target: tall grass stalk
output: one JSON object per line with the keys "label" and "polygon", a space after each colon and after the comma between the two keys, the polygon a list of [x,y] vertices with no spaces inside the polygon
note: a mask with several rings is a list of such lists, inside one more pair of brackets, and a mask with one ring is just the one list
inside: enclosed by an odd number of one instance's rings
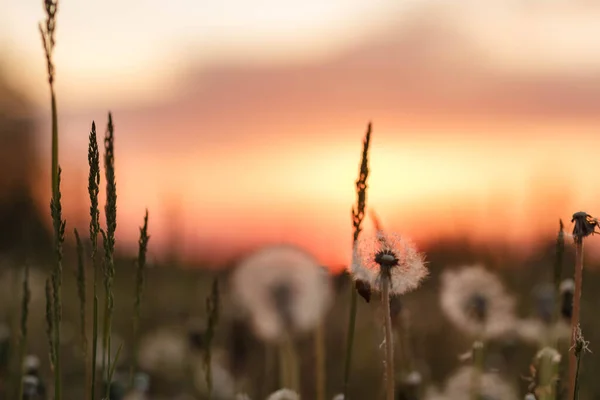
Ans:
{"label": "tall grass stalk", "polygon": [[[86,306],[87,304],[87,299],[86,284],[87,286],[86,276],[83,246],[77,229],[74,229],[74,235],[76,239],[77,259],[77,273],[76,271],[77,289],[80,308],[79,312],[80,316],[80,335],[82,355],[84,363],[85,388],[89,380],[88,349],[87,326]],[[86,389],[86,396],[88,395],[88,391]]]}
{"label": "tall grass stalk", "polygon": [[315,349],[315,360],[316,382],[316,400],[325,400],[326,392],[326,369],[325,346],[325,321],[320,320],[315,331],[314,343]]}
{"label": "tall grass stalk", "polygon": [[[366,204],[367,178],[369,173],[368,164],[368,153],[372,127],[369,122],[363,144],[363,148],[359,174],[359,176],[356,182],[357,200],[356,206],[352,209],[353,235],[353,249],[361,231],[361,226],[364,219]],[[357,307],[357,289],[351,289],[350,307],[346,345],[343,388],[344,399],[348,400],[348,386],[350,375],[355,328]]]}
{"label": "tall grass stalk", "polygon": [[149,239],[148,232],[148,210],[146,210],[143,225],[140,229],[140,232],[138,254],[136,265],[136,282],[134,306],[133,333],[133,351],[132,364],[130,374],[130,387],[133,388],[134,375],[137,369],[137,359],[139,347],[139,324],[141,312],[141,304],[142,302],[145,279],[146,259],[147,249]]}
{"label": "tall grass stalk", "polygon": [[105,152],[104,159],[106,186],[106,202],[105,206],[106,226],[106,231],[100,230],[103,239],[104,251],[104,277],[105,299],[103,337],[103,374],[107,374],[106,396],[111,383],[110,379],[111,363],[110,355],[111,353],[111,343],[112,321],[114,305],[114,298],[112,290],[113,281],[115,273],[114,257],[115,243],[115,234],[117,223],[116,217],[117,213],[116,204],[117,199],[116,186],[114,156],[114,127],[111,113],[109,113],[107,129],[104,141]]}
{"label": "tall grass stalk", "polygon": [[45,24],[40,23],[39,28],[46,60],[48,81],[50,89],[51,99],[52,132],[51,141],[51,171],[52,191],[54,197],[59,189],[58,178],[58,134],[57,105],[54,87],[55,71],[53,60],[53,53],[55,45],[56,14],[58,10],[58,0],[44,0],[44,6],[46,17]]}
{"label": "tall grass stalk", "polygon": [[17,377],[16,381],[18,389],[17,399],[23,399],[23,384],[22,380],[23,372],[23,362],[27,349],[28,324],[29,306],[31,295],[29,284],[29,263],[25,264],[24,276],[22,285],[20,333]]}
{"label": "tall grass stalk", "polygon": [[98,237],[100,229],[99,220],[99,204],[98,197],[99,193],[100,175],[99,154],[95,122],[92,122],[91,130],[89,135],[88,156],[89,172],[88,185],[88,189],[90,200],[90,222],[89,231],[91,246],[91,264],[93,276],[93,316],[92,327],[93,331],[92,346],[91,375],[91,386],[86,388],[86,393],[90,394],[92,400],[96,399],[95,398],[96,368],[98,333],[98,305],[97,282],[97,262],[96,258],[98,246]]}
{"label": "tall grass stalk", "polygon": [[208,325],[205,334],[205,354],[204,359],[206,376],[205,377],[207,385],[209,399],[212,398],[213,381],[212,376],[212,346],[219,317],[220,298],[219,291],[218,279],[216,276],[213,281],[210,294],[206,301],[206,309],[208,316]]}
{"label": "tall grass stalk", "polygon": [[384,320],[385,342],[385,361],[386,395],[386,400],[395,400],[395,384],[394,361],[394,344],[392,332],[392,328],[390,306],[390,286],[391,282],[389,276],[382,274],[382,303],[384,307]]}
{"label": "tall grass stalk", "polygon": [[55,395],[55,400],[62,400],[61,371],[61,361],[60,346],[61,332],[62,310],[62,270],[63,248],[65,233],[65,222],[62,218],[61,193],[60,190],[61,170],[59,166],[58,173],[58,190],[51,200],[51,212],[52,216],[55,240],[54,247],[56,259],[55,265],[51,275],[52,288],[53,326],[54,330],[53,333],[54,355],[55,359],[54,361]]}

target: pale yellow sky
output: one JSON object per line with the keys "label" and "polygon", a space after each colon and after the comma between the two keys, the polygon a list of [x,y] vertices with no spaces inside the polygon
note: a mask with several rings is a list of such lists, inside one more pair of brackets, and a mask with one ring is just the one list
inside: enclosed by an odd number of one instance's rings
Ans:
{"label": "pale yellow sky", "polygon": [[[520,0],[458,0],[378,0],[366,2],[358,0],[302,1],[267,0],[255,1],[236,0],[206,1],[176,0],[171,1],[143,0],[89,2],[74,0],[61,0],[56,47],[57,81],[62,106],[71,107],[105,104],[116,105],[154,101],[176,95],[181,76],[190,69],[217,63],[269,63],[319,62],[382,35],[401,34],[403,29],[418,21],[447,27],[465,40],[447,45],[450,54],[465,45],[476,46],[483,56],[481,62],[503,70],[530,71],[537,74],[561,72],[578,73],[593,71],[600,66],[600,6],[563,0],[540,1]],[[11,72],[42,105],[47,99],[44,83],[44,64],[36,24],[44,18],[40,1],[0,0],[0,47],[11,63]]]}

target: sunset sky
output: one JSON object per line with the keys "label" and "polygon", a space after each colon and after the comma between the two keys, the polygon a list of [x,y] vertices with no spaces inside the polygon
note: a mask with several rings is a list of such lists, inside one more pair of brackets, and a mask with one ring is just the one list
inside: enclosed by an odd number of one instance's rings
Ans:
{"label": "sunset sky", "polygon": [[[61,0],[55,57],[66,219],[76,226],[86,224],[86,146],[92,119],[104,134],[107,110],[112,110],[115,121],[119,216],[118,235],[124,245],[134,246],[145,207],[150,209],[153,253],[158,258],[176,230],[181,236],[180,247],[189,258],[210,255],[219,259],[264,242],[289,241],[306,246],[326,264],[341,264],[349,260],[351,231],[350,215],[363,137],[368,121],[373,122],[368,201],[387,227],[413,237],[418,242],[467,234],[484,242],[501,239],[521,244],[553,234],[559,217],[569,222],[572,213],[581,209],[598,215],[600,148],[600,5],[591,2],[504,0],[471,1],[427,0],[255,1],[106,1],[98,3]],[[44,18],[41,2],[0,0],[0,47],[4,71],[37,107],[41,150],[48,154],[50,122],[44,60],[36,24]],[[42,196],[39,207],[46,208],[47,199]]]}

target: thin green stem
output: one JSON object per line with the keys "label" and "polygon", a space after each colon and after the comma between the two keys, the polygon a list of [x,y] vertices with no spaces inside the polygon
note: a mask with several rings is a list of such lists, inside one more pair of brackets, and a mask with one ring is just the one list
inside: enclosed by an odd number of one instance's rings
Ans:
{"label": "thin green stem", "polygon": [[18,368],[17,373],[17,378],[16,382],[18,386],[18,394],[17,399],[23,399],[23,384],[22,380],[23,372],[23,363],[27,349],[27,339],[28,331],[27,326],[31,294],[29,286],[29,264],[26,262],[22,290],[21,320],[21,327],[19,346]]}
{"label": "thin green stem", "polygon": [[579,387],[580,389],[579,381],[579,377],[581,360],[582,356],[581,357],[581,353],[577,358],[575,373],[575,379],[573,393],[573,400],[579,400]]}
{"label": "thin green stem", "polygon": [[471,385],[471,400],[479,400],[481,395],[481,380],[483,372],[484,362],[484,345],[483,341],[478,340],[473,343],[472,350],[473,369]]}
{"label": "thin green stem", "polygon": [[[93,325],[93,333],[92,356],[92,367],[91,390],[91,399],[95,400],[96,384],[96,375],[97,353],[98,331],[98,298],[95,292],[94,294],[93,305],[93,316],[94,320]],[[97,290],[94,284],[94,292]]]}
{"label": "thin green stem", "polygon": [[287,388],[297,392],[299,391],[299,384],[300,380],[299,373],[299,362],[298,357],[292,337],[287,335],[280,344],[279,348],[280,366],[280,386],[283,388]]}

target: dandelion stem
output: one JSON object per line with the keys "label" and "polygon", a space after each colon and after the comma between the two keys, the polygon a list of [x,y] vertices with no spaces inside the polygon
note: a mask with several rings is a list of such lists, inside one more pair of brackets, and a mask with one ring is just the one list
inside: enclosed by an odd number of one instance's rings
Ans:
{"label": "dandelion stem", "polygon": [[280,344],[279,348],[280,366],[280,386],[283,388],[287,388],[297,392],[299,391],[299,372],[298,357],[293,340],[288,334]]}
{"label": "dandelion stem", "polygon": [[316,386],[316,390],[317,400],[325,400],[326,392],[326,376],[325,353],[325,330],[324,321],[320,321],[317,326],[315,333],[315,354]]}
{"label": "dandelion stem", "polygon": [[[582,285],[583,260],[584,256],[583,249],[583,236],[575,236],[576,253],[575,270],[575,285],[573,301],[573,310],[571,322],[571,348],[569,352],[569,393],[574,395],[577,382],[577,365],[578,361],[575,353],[575,349],[577,338],[577,330],[579,326]],[[572,400],[576,400],[574,396]]]}
{"label": "dandelion stem", "polygon": [[386,399],[389,400],[394,400],[395,383],[394,364],[394,346],[392,334],[392,327],[390,311],[390,279],[384,275],[382,277],[382,303],[384,306],[384,319],[385,341],[385,349]]}
{"label": "dandelion stem", "polygon": [[478,340],[473,343],[472,350],[473,370],[471,386],[471,400],[479,400],[481,395],[481,379],[483,371],[484,361],[484,343],[480,340]]}

